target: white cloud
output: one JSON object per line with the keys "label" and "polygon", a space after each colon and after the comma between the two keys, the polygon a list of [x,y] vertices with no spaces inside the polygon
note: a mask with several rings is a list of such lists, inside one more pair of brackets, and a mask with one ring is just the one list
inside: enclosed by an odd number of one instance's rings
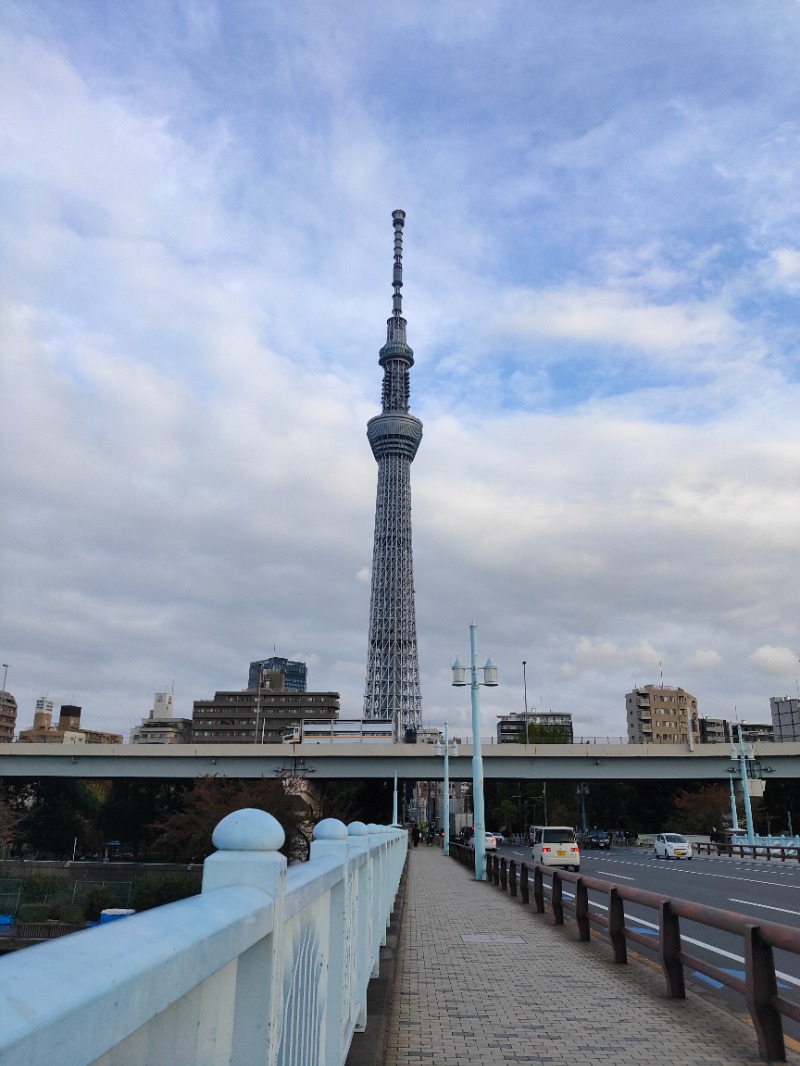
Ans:
{"label": "white cloud", "polygon": [[711,669],[719,666],[722,662],[722,656],[716,651],[709,649],[698,649],[689,657],[689,664],[693,667],[702,670]]}
{"label": "white cloud", "polygon": [[765,674],[786,678],[797,676],[798,670],[798,657],[796,653],[785,647],[762,645],[749,656],[749,660],[757,669]]}
{"label": "white cloud", "polygon": [[574,650],[578,670],[605,672],[615,672],[635,666],[637,675],[643,672],[651,675],[659,670],[663,655],[655,650],[646,640],[641,640],[636,646],[624,648],[609,640],[597,639],[593,640],[583,636]]}
{"label": "white cloud", "polygon": [[770,287],[790,293],[796,293],[800,288],[800,251],[794,248],[782,247],[772,251],[763,266],[766,282]]}
{"label": "white cloud", "polygon": [[725,344],[736,335],[735,324],[727,312],[719,306],[696,303],[658,305],[639,300],[633,293],[587,288],[533,293],[520,292],[511,296],[508,307],[496,318],[496,328],[521,335],[626,345],[639,351],[667,353],[674,358],[681,349]]}

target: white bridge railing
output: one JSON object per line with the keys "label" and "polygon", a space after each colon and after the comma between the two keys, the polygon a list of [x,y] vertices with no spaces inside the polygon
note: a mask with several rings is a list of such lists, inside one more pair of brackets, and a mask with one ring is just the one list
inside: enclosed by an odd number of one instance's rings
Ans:
{"label": "white bridge railing", "polygon": [[216,850],[204,863],[202,894],[0,958],[0,1062],[5,1066],[251,1066],[343,1066],[354,1033],[366,1027],[367,983],[378,973],[379,957],[408,849],[405,830],[325,819],[315,827],[309,862],[289,867],[279,851],[285,836],[277,820],[263,811],[245,808],[222,819],[212,837]]}

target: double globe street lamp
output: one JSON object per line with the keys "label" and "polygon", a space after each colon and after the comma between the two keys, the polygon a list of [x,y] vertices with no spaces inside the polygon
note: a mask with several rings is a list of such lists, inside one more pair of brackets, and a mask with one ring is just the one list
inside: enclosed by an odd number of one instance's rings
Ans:
{"label": "double globe street lamp", "polygon": [[[477,667],[477,626],[471,622],[470,627],[470,676],[473,754],[473,800],[474,822],[473,838],[475,862],[475,876],[478,881],[486,880],[485,820],[483,786],[483,770],[481,746],[480,723],[479,688],[481,684],[487,687],[497,687],[497,670],[490,657],[484,667]],[[457,657],[452,667],[453,687],[466,687],[466,669]],[[483,682],[478,681],[478,671],[483,672]]]}

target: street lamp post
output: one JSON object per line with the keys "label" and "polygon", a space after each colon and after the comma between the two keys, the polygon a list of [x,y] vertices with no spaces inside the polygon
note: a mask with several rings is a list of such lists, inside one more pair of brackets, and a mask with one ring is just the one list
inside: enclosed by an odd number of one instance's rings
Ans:
{"label": "street lamp post", "polygon": [[[738,830],[739,826],[738,821],[738,814],[736,804],[733,776],[730,776],[730,792],[731,814],[732,830]],[[735,772],[735,768],[729,768],[729,773],[734,774]],[[735,748],[731,750],[735,753]]]}
{"label": "street lamp post", "polygon": [[[744,749],[741,726],[738,731],[739,751],[733,745],[731,749],[731,760],[739,762],[739,769],[742,786],[747,834],[748,844],[754,844],[754,832],[751,801],[749,791],[747,761]],[[736,773],[735,766],[730,772]]]}
{"label": "street lamp post", "polygon": [[580,783],[577,789],[577,793],[580,795],[581,803],[582,831],[585,833],[587,829],[586,810],[586,796],[589,792],[589,786],[584,783]]}
{"label": "street lamp post", "polygon": [[[485,826],[483,784],[483,772],[480,727],[479,684],[489,687],[497,687],[497,670],[489,657],[484,667],[477,668],[477,626],[471,622],[470,627],[470,676],[473,754],[473,801],[475,870],[476,880],[483,881],[486,877]],[[452,668],[453,678],[452,684],[457,687],[466,686],[465,669],[457,656]],[[480,669],[483,673],[483,682],[478,683],[477,676]]]}
{"label": "street lamp post", "polygon": [[526,661],[522,661],[523,673],[524,701],[524,719],[525,741],[526,748],[528,744],[528,715],[527,694],[526,671]]}
{"label": "street lamp post", "polygon": [[[738,727],[738,752],[735,745],[732,745],[730,755],[732,762],[738,761],[742,787],[748,844],[752,846],[755,842],[749,779],[758,779],[762,789],[759,795],[763,794],[763,774],[773,772],[773,768],[761,765],[759,758],[755,756],[752,744],[748,748],[747,754],[745,751],[741,723]],[[733,783],[733,777],[731,777],[731,797],[733,828],[738,828],[736,817]],[[738,769],[734,766],[728,768],[728,772],[735,776]]]}
{"label": "street lamp post", "polygon": [[9,667],[9,664],[2,664],[4,671],[3,688],[2,690],[4,694],[6,691],[7,675]]}
{"label": "street lamp post", "polygon": [[449,757],[458,755],[458,748],[455,739],[451,743],[449,739],[448,725],[445,721],[444,728],[444,741],[443,745],[437,741],[434,748],[436,754],[443,754],[444,758],[443,809],[443,851],[444,855],[449,855],[450,824],[450,795],[449,772]]}

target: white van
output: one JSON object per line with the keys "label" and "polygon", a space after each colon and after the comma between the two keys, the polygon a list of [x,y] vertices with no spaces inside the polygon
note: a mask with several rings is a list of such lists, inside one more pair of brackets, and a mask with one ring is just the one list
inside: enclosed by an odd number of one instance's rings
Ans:
{"label": "white van", "polygon": [[532,826],[530,831],[532,843],[532,856],[534,863],[564,867],[577,872],[580,867],[580,853],[576,841],[575,830],[571,827],[559,826]]}

